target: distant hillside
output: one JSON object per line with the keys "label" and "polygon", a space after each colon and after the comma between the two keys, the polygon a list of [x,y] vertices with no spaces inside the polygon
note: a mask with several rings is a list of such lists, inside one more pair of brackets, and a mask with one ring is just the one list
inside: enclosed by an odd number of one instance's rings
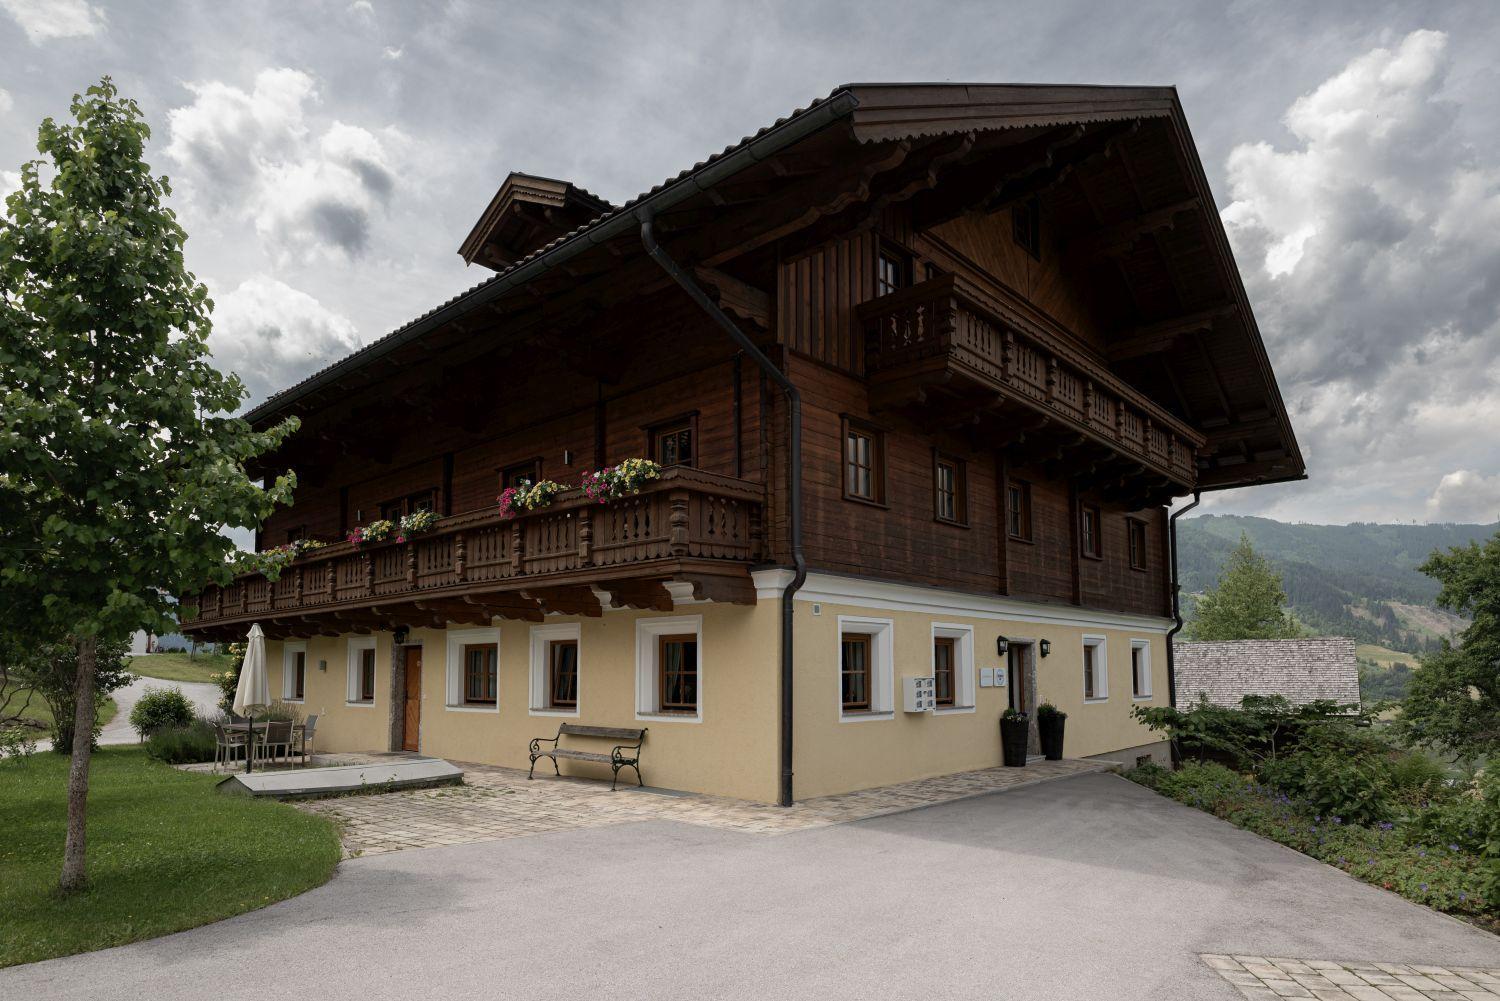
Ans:
{"label": "distant hillside", "polygon": [[1438,584],[1415,569],[1435,550],[1485,540],[1500,530],[1500,525],[1415,525],[1359,523],[1343,526],[1288,524],[1265,518],[1209,515],[1178,522],[1180,566],[1185,594],[1201,593],[1216,581],[1222,562],[1244,531],[1256,549],[1280,570],[1295,617],[1316,632],[1352,636],[1359,642],[1413,655],[1437,648],[1439,638],[1464,627],[1465,621],[1435,606]]}

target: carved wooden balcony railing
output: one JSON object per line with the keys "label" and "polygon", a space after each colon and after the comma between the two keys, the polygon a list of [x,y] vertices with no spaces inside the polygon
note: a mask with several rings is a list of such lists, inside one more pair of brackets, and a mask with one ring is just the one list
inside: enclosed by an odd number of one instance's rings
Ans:
{"label": "carved wooden balcony railing", "polygon": [[682,467],[669,469],[637,494],[602,504],[586,499],[577,488],[560,493],[549,507],[506,520],[491,508],[440,519],[431,531],[407,541],[375,543],[356,548],[346,541],[303,553],[273,581],[260,574],[242,575],[223,587],[213,586],[182,600],[184,630],[203,635],[217,626],[252,621],[306,623],[357,621],[360,611],[437,609],[430,618],[442,621],[443,602],[468,602],[476,610],[538,618],[546,610],[598,611],[588,592],[613,588],[641,607],[671,607],[664,588],[645,598],[647,584],[682,579],[699,587],[709,579],[711,596],[754,596],[745,567],[760,555],[762,485]]}
{"label": "carved wooden balcony railing", "polygon": [[864,304],[859,311],[866,330],[866,361],[874,396],[898,397],[958,376],[1005,401],[1022,403],[1053,421],[1111,447],[1176,482],[1191,486],[1196,478],[1196,454],[1204,442],[1203,436],[1078,350],[1036,327],[1024,330],[1021,323],[1006,321],[1000,301],[960,275],[944,275]]}

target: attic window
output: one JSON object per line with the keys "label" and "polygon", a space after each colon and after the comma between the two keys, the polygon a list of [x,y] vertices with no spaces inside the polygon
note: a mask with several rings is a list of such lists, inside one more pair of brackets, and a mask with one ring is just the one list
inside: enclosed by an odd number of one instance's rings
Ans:
{"label": "attic window", "polygon": [[1039,199],[1034,196],[1012,205],[1013,237],[1016,243],[1032,257],[1039,261],[1041,254],[1040,224],[1041,225]]}

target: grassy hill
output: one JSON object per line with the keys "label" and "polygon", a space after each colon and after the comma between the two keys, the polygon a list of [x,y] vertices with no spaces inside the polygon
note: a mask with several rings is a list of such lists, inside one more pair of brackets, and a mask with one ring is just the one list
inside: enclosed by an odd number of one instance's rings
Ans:
{"label": "grassy hill", "polygon": [[1500,525],[1415,525],[1358,523],[1349,525],[1288,524],[1264,518],[1208,515],[1179,522],[1179,559],[1185,593],[1200,593],[1215,582],[1224,559],[1244,531],[1254,545],[1281,573],[1294,616],[1315,633],[1351,636],[1369,647],[1385,648],[1380,655],[1360,658],[1390,664],[1404,655],[1414,663],[1416,655],[1438,648],[1439,639],[1464,627],[1465,621],[1434,605],[1439,585],[1416,569],[1434,551],[1490,538]]}

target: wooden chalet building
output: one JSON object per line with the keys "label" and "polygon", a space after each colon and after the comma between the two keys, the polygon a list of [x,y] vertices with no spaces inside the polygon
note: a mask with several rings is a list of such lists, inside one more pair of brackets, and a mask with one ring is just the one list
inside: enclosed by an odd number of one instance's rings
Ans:
{"label": "wooden chalet building", "polygon": [[[848,85],[618,207],[568,182],[510,174],[460,248],[465,260],[496,272],[477,286],[254,409],[256,426],[297,414],[303,427],[256,472],[297,471],[297,501],[264,524],[260,546],[320,539],[273,582],[255,575],[184,598],[184,632],[201,639],[238,639],[257,621],[267,633],[275,692],[319,717],[319,747],[348,750],[412,749],[454,759],[526,767],[530,738],[553,735],[559,722],[648,729],[640,761],[652,785],[779,802],[999,764],[1001,711],[1050,701],[1068,712],[1067,755],[1132,758],[1161,751],[1130,710],[1169,701],[1174,598],[1168,502],[1203,491],[1302,478],[1305,468],[1175,90],[1135,86]],[[585,473],[637,456],[656,459],[665,472],[634,494],[599,504],[575,488]],[[424,534],[357,547],[343,540],[355,528],[418,509],[441,516]],[[505,519],[495,503],[504,486],[542,478],[570,486],[548,506]],[[909,712],[907,678],[932,677],[932,708]],[[608,775],[608,766],[564,762],[575,774]]]}

